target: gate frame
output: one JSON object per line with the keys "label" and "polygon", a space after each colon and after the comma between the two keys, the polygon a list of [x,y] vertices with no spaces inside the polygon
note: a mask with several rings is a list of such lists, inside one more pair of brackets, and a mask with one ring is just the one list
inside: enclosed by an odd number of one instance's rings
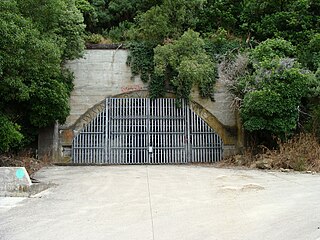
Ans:
{"label": "gate frame", "polygon": [[[198,162],[191,159],[191,145],[190,140],[191,142],[190,133],[190,113],[194,114],[204,123],[206,127],[209,127],[217,137],[216,139],[221,142],[221,145],[219,149],[221,149],[220,153],[216,156],[220,156],[218,160],[216,158],[213,162],[218,161],[222,159],[223,153],[224,147],[223,149],[224,144],[223,139],[219,134],[217,134],[216,130],[211,127],[205,120],[201,115],[197,114],[193,107],[191,106],[195,103],[191,103],[190,105],[188,104],[187,103],[185,107],[186,115],[184,116],[187,120],[184,127],[185,129],[185,133],[187,136],[188,141],[185,146],[186,150],[184,154],[185,156],[185,161],[174,162],[177,163],[185,163]],[[106,122],[109,120],[105,119],[105,147],[103,164],[110,164],[110,161],[107,160],[110,160],[108,148],[110,151],[110,141],[108,141],[110,130],[109,126],[106,126]],[[104,101],[104,105],[105,117],[107,118],[109,114],[108,99],[111,99],[107,97]],[[159,164],[159,161],[158,163],[152,162],[148,158],[147,164]],[[150,144],[150,133],[148,132],[148,138]],[[202,108],[202,112],[206,113],[205,109]],[[150,104],[150,98],[147,102],[147,104]],[[146,107],[150,112],[150,106]],[[148,124],[148,131],[149,131],[150,126],[149,125],[151,124]],[[102,113],[102,112],[98,113],[97,112],[97,116]],[[211,115],[212,114],[206,114],[207,117]],[[101,110],[101,105],[100,103],[99,107]],[[149,122],[150,120],[150,115],[149,117],[148,115]],[[82,132],[78,132],[78,134],[76,135],[78,135]],[[214,148],[209,148],[212,149],[216,149]],[[126,163],[124,164],[128,164],[130,163]],[[74,141],[76,138],[75,136]],[[200,149],[202,149],[201,146]],[[116,98],[111,98],[114,99]],[[172,162],[167,162],[170,163]]]}
{"label": "gate frame", "polygon": [[[239,115],[239,114],[236,110],[235,113],[236,125],[224,125],[216,118],[212,112],[205,107],[205,102],[202,102],[196,99],[189,101],[189,105],[196,114],[198,115],[222,138],[224,145],[223,153],[225,157],[241,153],[244,147],[244,135]],[[49,151],[57,157],[52,159],[55,164],[68,164],[77,165],[72,162],[71,154],[72,150],[72,141],[90,121],[96,117],[105,107],[105,97],[103,100],[98,102],[87,110],[87,111],[79,116],[77,120],[70,125],[61,125],[55,124],[56,128],[56,137],[52,140],[56,142],[57,147]],[[149,97],[149,92],[146,90],[135,90],[133,91],[114,95],[109,97],[118,98],[142,98]],[[166,92],[164,98],[175,98],[174,94],[170,92]],[[52,136],[51,131],[48,135],[45,131],[42,131],[41,139],[50,134],[50,138]]]}

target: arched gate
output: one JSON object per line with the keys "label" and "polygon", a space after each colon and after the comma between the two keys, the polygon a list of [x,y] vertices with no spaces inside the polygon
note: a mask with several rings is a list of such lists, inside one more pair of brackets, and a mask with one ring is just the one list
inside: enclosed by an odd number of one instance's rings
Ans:
{"label": "arched gate", "polygon": [[177,107],[177,99],[167,98],[152,100],[148,98],[107,98],[104,111],[98,114],[97,117],[84,127],[80,133],[74,138],[72,148],[72,155],[73,163],[84,164],[168,164],[198,162],[212,162],[221,161],[223,154],[223,144],[222,140],[198,115],[193,112],[185,102],[180,100],[179,107]]}

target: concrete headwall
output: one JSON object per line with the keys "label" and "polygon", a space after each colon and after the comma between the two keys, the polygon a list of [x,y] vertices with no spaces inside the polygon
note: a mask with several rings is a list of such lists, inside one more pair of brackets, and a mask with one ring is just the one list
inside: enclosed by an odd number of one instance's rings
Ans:
{"label": "concrete headwall", "polygon": [[74,85],[74,89],[71,94],[70,103],[71,112],[65,123],[62,127],[64,128],[68,128],[74,124],[80,116],[84,114],[88,109],[99,103],[108,97],[123,93],[140,90],[146,90],[148,86],[137,77],[132,79],[130,67],[126,64],[128,53],[128,51],[123,49],[92,49],[90,50],[86,50],[83,58],[69,62],[66,66],[68,68],[74,73],[75,78]]}
{"label": "concrete headwall", "polygon": [[[128,50],[122,49],[87,49],[83,58],[69,62],[66,66],[73,72],[75,77],[73,90],[69,101],[71,110],[69,116],[64,125],[59,125],[59,136],[56,142],[58,145],[57,161],[69,161],[70,159],[72,140],[76,133],[95,117],[103,108],[105,97],[148,97],[147,84],[141,81],[139,77],[132,78],[130,67],[126,64],[128,55]],[[237,118],[235,113],[230,107],[232,99],[228,94],[223,83],[218,80],[215,89],[215,102],[200,97],[195,89],[192,93],[192,102],[191,106],[195,112],[207,122],[220,136],[223,140],[225,145],[224,154],[229,155],[235,153],[242,146],[241,138],[238,133]]]}

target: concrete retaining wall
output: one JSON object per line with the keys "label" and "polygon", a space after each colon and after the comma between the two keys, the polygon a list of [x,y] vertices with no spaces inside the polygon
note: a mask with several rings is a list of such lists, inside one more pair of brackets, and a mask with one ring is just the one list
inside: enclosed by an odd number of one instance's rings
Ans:
{"label": "concrete retaining wall", "polygon": [[139,90],[146,90],[148,86],[138,78],[131,78],[131,72],[130,67],[126,64],[128,53],[128,51],[123,49],[92,49],[90,50],[86,50],[84,57],[74,61],[68,62],[67,67],[75,74],[74,89],[71,95],[70,102],[71,111],[70,114],[62,128],[68,128],[74,124],[78,118],[86,112],[90,108],[104,100],[107,97],[123,93]]}

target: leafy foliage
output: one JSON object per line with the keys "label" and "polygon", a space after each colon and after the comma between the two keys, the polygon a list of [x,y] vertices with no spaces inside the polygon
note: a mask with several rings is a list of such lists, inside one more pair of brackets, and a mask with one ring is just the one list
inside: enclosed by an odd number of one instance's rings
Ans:
{"label": "leafy foliage", "polygon": [[320,140],[320,109],[319,102],[317,103],[312,105],[310,111],[310,116],[308,120],[305,125],[307,130],[312,133]]}
{"label": "leafy foliage", "polygon": [[[12,136],[6,142],[6,146],[0,150],[5,151],[14,145],[14,139],[21,140],[23,133],[25,139],[33,139],[26,132],[36,133],[37,128],[47,126],[57,121],[63,122],[69,113],[68,98],[73,86],[71,73],[61,67],[64,60],[73,58],[79,55],[84,47],[80,32],[75,33],[74,31],[80,31],[82,25],[71,19],[77,19],[78,13],[72,14],[74,9],[71,1],[51,1],[46,4],[42,1],[38,2],[39,5],[34,5],[34,1],[13,1],[5,0],[0,2],[0,30],[2,37],[0,41],[0,111],[4,124],[0,126],[2,132],[12,132]],[[50,22],[45,21],[47,15],[52,18]],[[39,8],[34,14],[30,11]],[[61,25],[62,21],[69,26]]]}
{"label": "leafy foliage", "polygon": [[154,56],[153,49],[155,46],[155,44],[156,43],[140,41],[142,42],[131,42],[128,46],[130,50],[130,52],[127,60],[127,64],[131,67],[131,71],[133,75],[140,75],[142,81],[147,82],[151,79],[151,74],[152,76],[154,68],[153,59]]}
{"label": "leafy foliage", "polygon": [[[85,22],[86,26],[86,30],[93,33],[100,33],[119,27],[121,23],[128,22],[134,22],[134,18],[141,12],[145,12],[153,6],[161,3],[161,1],[155,0],[77,0],[79,7],[84,14]],[[91,8],[87,7],[87,2],[90,2]]]}
{"label": "leafy foliage", "polygon": [[40,33],[52,39],[55,39],[56,43],[59,44],[59,48],[62,52],[62,59],[73,59],[80,57],[83,50],[84,41],[83,40],[83,34],[84,30],[83,17],[80,11],[76,7],[74,0],[52,0],[48,1],[38,0],[17,0],[19,10],[24,18],[29,18]]}
{"label": "leafy foliage", "polygon": [[315,30],[319,30],[319,16],[318,11],[320,2],[312,0],[294,0],[290,1],[280,0],[259,0],[257,1],[243,0],[243,7],[241,17],[242,25],[241,27],[245,30],[253,33],[260,40],[264,40],[268,38],[281,37],[294,43],[295,44],[305,43]]}
{"label": "leafy foliage", "polygon": [[154,6],[147,11],[137,16],[137,22],[136,27],[132,29],[131,34],[132,38],[137,39],[150,40],[155,41],[161,43],[164,39],[169,38],[173,38],[175,39],[181,36],[184,32],[190,28],[195,28],[199,20],[199,18],[197,14],[197,10],[202,8],[205,1],[203,0],[195,0],[191,1],[185,0],[164,0],[162,4]]}
{"label": "leafy foliage", "polygon": [[231,58],[235,56],[238,52],[242,51],[243,47],[243,44],[241,40],[230,35],[228,33],[225,29],[221,28],[219,28],[216,32],[212,33],[208,33],[204,34],[205,38],[204,37],[206,51],[211,57],[211,58],[216,60],[220,62],[226,58]]}
{"label": "leafy foliage", "polygon": [[20,132],[20,127],[19,125],[12,122],[7,116],[3,115],[0,112],[0,122],[1,126],[0,131],[0,140],[1,138],[0,145],[0,152],[5,152],[9,150],[10,148],[15,146],[20,143],[23,137],[23,136]]}
{"label": "leafy foliage", "polygon": [[204,48],[205,42],[199,37],[199,33],[189,30],[183,34],[180,39],[174,41],[163,46],[157,46],[154,50],[155,54],[154,58],[155,64],[155,74],[161,77],[165,80],[169,80],[174,87],[178,98],[182,98],[189,99],[191,90],[194,85],[198,85],[202,97],[213,97],[214,84],[216,79],[216,69],[215,64],[206,53]]}
{"label": "leafy foliage", "polygon": [[235,0],[207,0],[204,4],[203,9],[202,7],[197,15],[199,15],[199,21],[197,22],[196,29],[198,31],[206,33],[210,33],[214,32],[218,29],[221,28],[225,29],[230,32],[237,32],[239,27],[239,18],[241,11],[241,5],[242,5],[241,1]]}
{"label": "leafy foliage", "polygon": [[272,60],[273,58],[277,58],[294,57],[296,52],[296,48],[290,42],[280,38],[276,39],[269,39],[260,44],[252,51],[250,55],[252,60],[256,62],[258,64],[266,60]]}
{"label": "leafy foliage", "polygon": [[306,67],[308,67],[310,70],[317,71],[317,69],[320,69],[320,33],[316,33],[318,34],[313,35],[308,44],[306,45],[304,50],[300,52],[300,58]]}
{"label": "leafy foliage", "polygon": [[94,32],[94,27],[98,22],[98,14],[97,14],[95,6],[91,3],[93,2],[88,0],[75,0],[75,2],[77,9],[82,13],[84,20],[84,21],[86,24],[86,30],[93,32]]}
{"label": "leafy foliage", "polygon": [[284,137],[292,132],[296,129],[299,115],[299,108],[302,98],[307,96],[309,91],[308,84],[314,79],[314,75],[310,72],[304,70],[298,62],[291,58],[285,58],[294,53],[294,49],[291,44],[281,39],[267,40],[252,50],[250,56],[253,63],[251,72],[239,79],[237,83],[238,87],[235,89],[241,89],[242,91],[238,96],[244,100],[240,108],[240,112],[243,122],[244,128],[250,132],[259,131],[265,131],[277,137]]}

